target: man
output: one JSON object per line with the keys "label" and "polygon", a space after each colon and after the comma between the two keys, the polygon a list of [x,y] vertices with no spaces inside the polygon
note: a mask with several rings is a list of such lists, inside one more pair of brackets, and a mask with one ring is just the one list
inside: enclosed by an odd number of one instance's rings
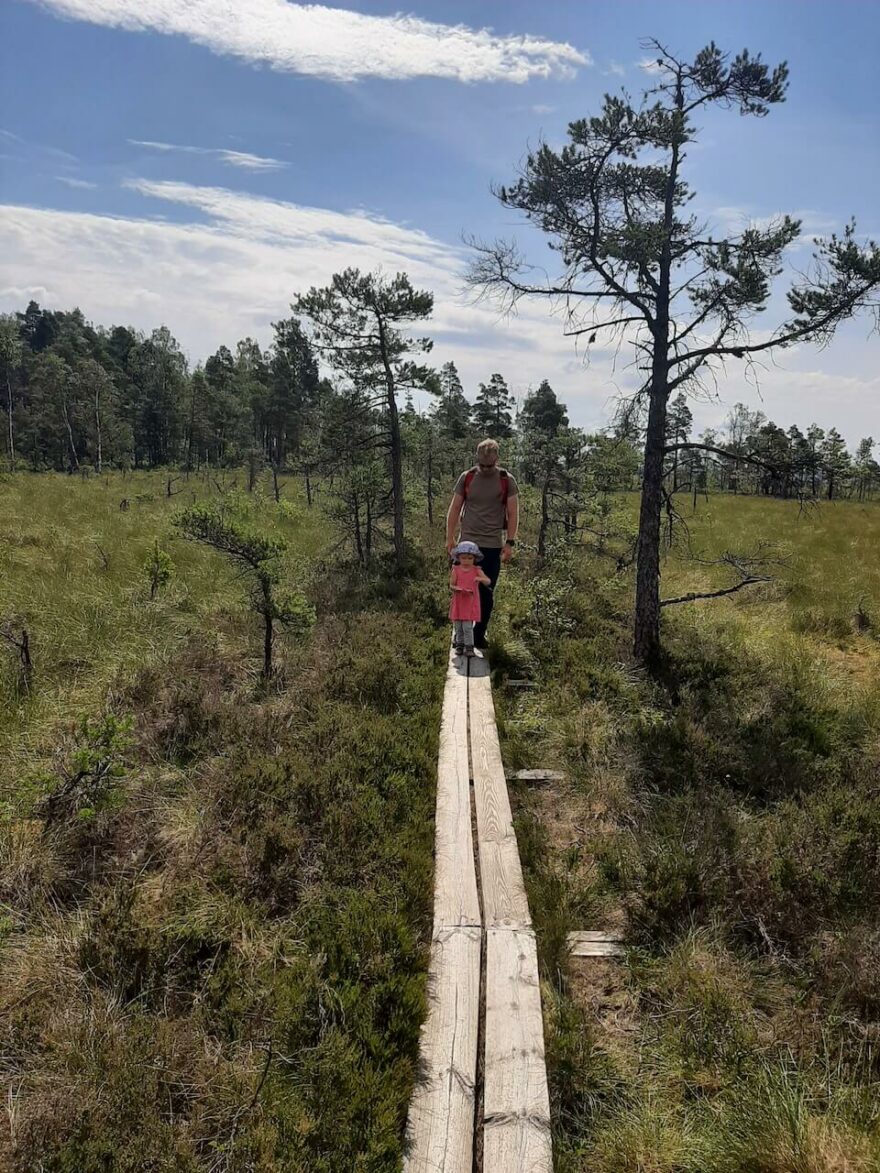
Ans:
{"label": "man", "polygon": [[480,584],[481,618],[474,628],[474,646],[483,649],[487,648],[486,631],[491,615],[494,598],[493,591],[498,579],[501,563],[510,561],[518,527],[518,488],[513,477],[498,466],[499,446],[494,440],[484,439],[477,447],[477,466],[461,474],[457,481],[447,515],[446,546],[449,555],[457,543],[456,529],[461,521],[460,541],[473,541],[484,555],[481,567],[490,580],[491,586]]}

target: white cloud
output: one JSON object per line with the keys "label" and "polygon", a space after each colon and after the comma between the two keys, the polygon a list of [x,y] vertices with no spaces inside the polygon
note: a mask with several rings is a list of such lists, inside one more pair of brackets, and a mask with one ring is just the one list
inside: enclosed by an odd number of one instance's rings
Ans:
{"label": "white cloud", "polygon": [[249,153],[220,148],[208,148],[186,145],[180,145],[154,141],[128,139],[130,144],[162,152],[176,152],[216,157],[225,164],[242,169],[258,172],[281,170],[290,166],[288,162]]}
{"label": "white cloud", "polygon": [[[715,206],[707,212],[694,209],[699,217],[705,217],[709,230],[715,239],[740,236],[746,228],[753,227],[763,230],[780,221],[785,213],[779,212],[759,216],[748,206],[737,205],[729,206]],[[817,242],[840,228],[838,219],[812,209],[796,209],[786,213],[794,219],[801,221],[801,233],[788,247],[787,252],[814,248]]]}
{"label": "white cloud", "polygon": [[88,181],[72,177],[56,176],[56,180],[72,188],[83,189],[96,189],[98,185],[93,182]]}
{"label": "white cloud", "polygon": [[607,69],[602,72],[606,76],[615,76],[624,77],[626,74],[626,70],[624,66],[612,60]]}
{"label": "white cloud", "polygon": [[[546,377],[567,405],[573,423],[593,428],[606,422],[616,390],[631,387],[630,350],[624,346],[615,370],[612,352],[594,348],[588,368],[564,332],[562,317],[537,300],[522,304],[518,316],[505,317],[487,303],[474,304],[462,291],[467,250],[363,210],[333,211],[182,183],[133,180],[128,188],[180,215],[183,208],[192,208],[199,222],[162,222],[151,210],[139,219],[0,205],[0,251],[8,284],[0,290],[0,311],[21,310],[31,297],[52,308],[80,307],[89,319],[101,324],[128,323],[145,330],[166,322],[194,362],[248,334],[267,344],[271,337],[270,323],[285,315],[295,294],[327,283],[333,273],[351,265],[365,270],[406,271],[416,287],[433,291],[436,309],[424,331],[436,339],[431,362],[455,361],[469,394],[495,370],[502,372],[519,398]],[[726,408],[739,399],[759,407],[780,424],[838,426],[851,443],[876,429],[877,378],[865,332],[853,325],[832,350],[822,352],[822,371],[815,370],[818,352],[809,347],[787,352],[760,372],[761,404],[741,365],[729,363],[719,389]]]}
{"label": "white cloud", "polygon": [[531,107],[531,111],[539,115],[548,114],[555,112],[556,107],[550,105],[540,104],[536,104]]}
{"label": "white cloud", "polygon": [[219,54],[234,56],[255,64],[268,64],[274,69],[344,82],[366,77],[402,79],[426,76],[449,78],[464,82],[489,81],[526,82],[530,77],[572,76],[577,66],[590,64],[589,55],[569,45],[529,36],[494,36],[490,30],[439,24],[408,15],[376,16],[320,5],[289,3],[284,0],[250,0],[246,3],[232,3],[228,0],[70,0],[30,0],[61,17],[133,31],[150,31],[183,36]]}
{"label": "white cloud", "polygon": [[337,212],[181,183],[134,180],[128,186],[150,200],[196,209],[206,222],[162,222],[152,218],[127,218],[0,205],[0,247],[10,285],[0,291],[0,311],[20,310],[31,296],[56,309],[79,305],[88,318],[100,324],[129,323],[146,331],[164,322],[171,328],[194,362],[248,334],[267,344],[271,337],[270,323],[285,315],[295,294],[327,283],[334,272],[351,265],[365,270],[406,271],[416,287],[432,290],[436,310],[424,331],[436,339],[431,362],[455,361],[470,395],[495,369],[505,374],[518,397],[546,377],[569,404],[575,419],[591,427],[601,424],[617,384],[607,355],[597,351],[587,369],[569,339],[563,338],[562,321],[539,303],[524,304],[518,316],[504,317],[491,304],[476,304],[462,287],[467,250],[437,240],[424,232],[360,210]]}

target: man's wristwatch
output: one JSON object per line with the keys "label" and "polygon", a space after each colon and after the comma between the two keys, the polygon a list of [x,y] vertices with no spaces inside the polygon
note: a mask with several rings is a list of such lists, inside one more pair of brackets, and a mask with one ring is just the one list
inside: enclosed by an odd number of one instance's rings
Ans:
{"label": "man's wristwatch", "polygon": [[507,538],[505,544],[506,546],[511,547],[515,547],[516,543],[515,539],[511,538]]}

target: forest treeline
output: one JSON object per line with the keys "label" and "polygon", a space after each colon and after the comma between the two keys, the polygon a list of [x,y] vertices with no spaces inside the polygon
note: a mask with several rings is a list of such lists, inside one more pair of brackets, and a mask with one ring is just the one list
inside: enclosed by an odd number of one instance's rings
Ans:
{"label": "forest treeline", "polygon": [[[10,467],[67,471],[168,467],[190,470],[246,465],[302,474],[310,493],[315,479],[332,472],[346,514],[356,513],[358,554],[368,553],[388,496],[387,402],[367,396],[349,380],[321,377],[318,354],[307,328],[296,315],[273,323],[273,342],[265,349],[251,337],[223,347],[191,370],[177,340],[164,325],[147,334],[126,326],[93,326],[78,309],[53,312],[31,301],[25,311],[0,317],[0,375],[2,379],[6,462]],[[416,412],[410,388],[396,387],[407,399],[400,412],[402,454],[425,491],[429,511],[478,438],[489,433],[505,443],[504,460],[541,491],[546,526],[575,527],[585,493],[638,488],[643,428],[636,412],[605,432],[591,434],[570,425],[566,410],[546,380],[518,405],[503,376],[494,372],[469,401],[453,362],[422,373],[417,385],[433,395],[429,411]],[[719,491],[789,497],[867,499],[880,485],[873,437],[864,437],[851,452],[837,429],[782,427],[740,403],[731,410],[724,426],[694,437],[692,412],[681,393],[669,405],[667,488],[678,491]]]}

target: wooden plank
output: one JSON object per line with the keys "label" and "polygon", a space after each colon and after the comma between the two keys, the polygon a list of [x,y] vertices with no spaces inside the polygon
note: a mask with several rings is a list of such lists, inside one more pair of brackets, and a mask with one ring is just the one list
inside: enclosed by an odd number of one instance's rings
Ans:
{"label": "wooden plank", "polygon": [[561,782],[565,780],[565,775],[558,771],[542,769],[525,769],[508,773],[507,777],[512,780],[534,783],[538,784],[553,781]]}
{"label": "wooden plank", "polygon": [[549,1103],[535,937],[531,930],[487,929],[483,1173],[552,1173],[552,1156]]}
{"label": "wooden plank", "polygon": [[446,681],[440,729],[435,826],[435,879],[434,928],[457,925],[481,925],[476,878],[472,831],[467,729],[468,715],[468,676],[459,671],[451,655]]}
{"label": "wooden plank", "polygon": [[531,923],[515,835],[497,731],[489,676],[472,674],[469,683],[470,735],[477,825],[484,926],[530,927]]}
{"label": "wooden plank", "polygon": [[567,939],[570,955],[576,957],[621,956],[625,953],[625,949],[620,939],[602,931],[577,931],[568,934]]}
{"label": "wooden plank", "polygon": [[507,679],[505,682],[506,686],[512,688],[530,690],[539,688],[537,682],[521,679]]}
{"label": "wooden plank", "polygon": [[418,1083],[410,1106],[407,1129],[407,1155],[404,1161],[405,1173],[472,1173],[480,988],[481,932],[479,928],[461,927],[436,930],[432,941],[429,986],[430,1010],[422,1029],[420,1054],[425,1078]]}

